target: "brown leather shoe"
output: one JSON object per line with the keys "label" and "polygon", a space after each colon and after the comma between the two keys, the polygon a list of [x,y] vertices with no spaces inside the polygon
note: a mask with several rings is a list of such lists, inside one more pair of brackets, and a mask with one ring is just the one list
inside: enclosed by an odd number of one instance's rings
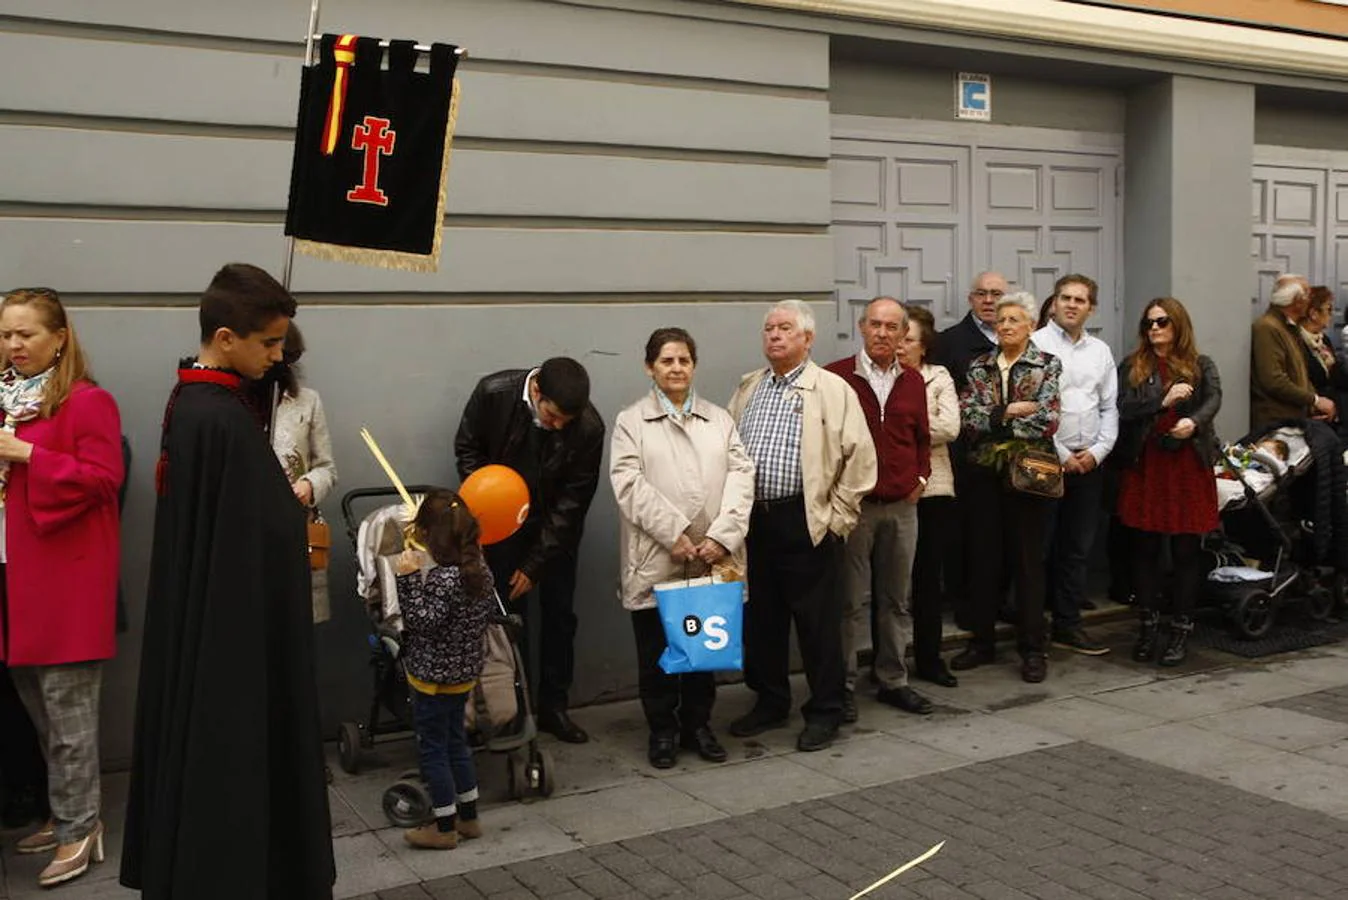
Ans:
{"label": "brown leather shoe", "polygon": [[460,817],[456,819],[455,826],[456,832],[460,838],[465,840],[481,838],[483,830],[479,819],[464,819]]}
{"label": "brown leather shoe", "polygon": [[416,828],[405,830],[404,835],[407,844],[420,849],[452,850],[457,848],[459,835],[457,831],[441,832],[436,822],[432,821]]}
{"label": "brown leather shoe", "polygon": [[57,849],[59,843],[55,835],[54,821],[49,819],[39,830],[19,840],[15,848],[18,854],[34,854],[46,852]]}
{"label": "brown leather shoe", "polygon": [[105,859],[103,841],[103,827],[101,822],[97,822],[91,832],[78,841],[58,846],[54,858],[41,873],[38,880],[41,887],[50,887],[70,881],[84,874],[88,869],[91,862],[102,863]]}

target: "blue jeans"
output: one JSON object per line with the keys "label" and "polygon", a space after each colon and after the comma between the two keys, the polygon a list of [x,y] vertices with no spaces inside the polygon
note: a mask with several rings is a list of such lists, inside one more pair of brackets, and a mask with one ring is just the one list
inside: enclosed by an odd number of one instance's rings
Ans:
{"label": "blue jeans", "polygon": [[466,703],[471,693],[427,695],[412,688],[413,715],[422,777],[428,785],[434,814],[438,818],[455,814],[457,800],[471,802],[479,798],[471,751],[467,742],[464,719]]}
{"label": "blue jeans", "polygon": [[1055,632],[1074,630],[1082,625],[1082,605],[1087,598],[1090,556],[1101,516],[1104,481],[1104,470],[1098,467],[1089,473],[1064,475],[1065,496],[1056,502],[1048,523],[1046,547],[1046,569],[1047,605],[1052,615],[1052,625]]}

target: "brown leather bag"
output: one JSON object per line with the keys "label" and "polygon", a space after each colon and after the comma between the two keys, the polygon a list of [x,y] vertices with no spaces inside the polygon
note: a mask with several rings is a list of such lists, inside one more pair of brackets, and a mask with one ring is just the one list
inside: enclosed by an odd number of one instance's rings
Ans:
{"label": "brown leather bag", "polygon": [[307,526],[308,536],[308,546],[310,566],[312,571],[322,571],[328,568],[331,544],[331,530],[329,525],[318,511],[314,510],[313,514]]}
{"label": "brown leather bag", "polygon": [[1051,499],[1059,499],[1064,495],[1063,468],[1055,452],[1033,449],[1024,449],[1015,454],[1011,459],[1007,471],[1009,484],[1012,489],[1023,494]]}

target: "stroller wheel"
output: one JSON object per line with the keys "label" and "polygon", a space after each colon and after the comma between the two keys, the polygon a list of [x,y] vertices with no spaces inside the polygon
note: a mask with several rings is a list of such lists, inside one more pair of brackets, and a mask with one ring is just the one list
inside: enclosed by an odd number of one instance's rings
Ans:
{"label": "stroller wheel", "polygon": [[355,774],[359,771],[362,740],[361,732],[358,724],[350,721],[340,723],[338,737],[339,763],[342,769],[349,774]]}
{"label": "stroller wheel", "polygon": [[1329,588],[1317,585],[1308,591],[1306,597],[1306,612],[1313,620],[1322,621],[1330,617],[1335,605],[1335,597]]}
{"label": "stroller wheel", "polygon": [[513,800],[517,801],[523,799],[528,789],[528,779],[524,762],[517,753],[509,753],[506,758],[509,796]]}
{"label": "stroller wheel", "polygon": [[550,751],[542,750],[538,752],[537,759],[533,766],[536,779],[533,783],[540,796],[546,798],[551,796],[555,788],[555,763]]}
{"label": "stroller wheel", "polygon": [[390,823],[398,827],[409,828],[417,826],[428,820],[431,814],[431,801],[424,787],[416,781],[400,780],[386,789],[382,799],[383,810]]}
{"label": "stroller wheel", "polygon": [[1265,591],[1251,591],[1240,598],[1232,611],[1232,619],[1241,637],[1248,639],[1257,639],[1267,634],[1274,622],[1275,611],[1272,597]]}

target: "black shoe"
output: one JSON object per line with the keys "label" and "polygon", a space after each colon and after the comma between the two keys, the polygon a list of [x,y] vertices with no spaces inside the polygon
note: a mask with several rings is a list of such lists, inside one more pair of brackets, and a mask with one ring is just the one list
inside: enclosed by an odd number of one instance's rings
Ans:
{"label": "black shoe", "polygon": [[1080,609],[1084,611],[1092,611],[1098,608],[1097,604],[1092,600],[1088,598],[1083,598],[1080,603]]}
{"label": "black shoe", "polygon": [[1099,656],[1107,654],[1111,651],[1109,647],[1093,640],[1082,627],[1078,626],[1071,629],[1057,630],[1053,632],[1052,642],[1053,646],[1089,656]]}
{"label": "black shoe", "polygon": [[1171,667],[1180,665],[1185,659],[1187,655],[1187,640],[1194,627],[1192,618],[1177,616],[1171,622],[1168,642],[1161,655],[1159,662],[1161,666]]}
{"label": "black shoe", "polygon": [[813,752],[826,749],[832,745],[837,733],[837,726],[820,722],[807,722],[797,741],[797,750],[804,752]]}
{"label": "black shoe", "polygon": [[1156,657],[1159,635],[1160,614],[1153,611],[1144,610],[1141,614],[1139,620],[1139,632],[1131,655],[1134,661],[1146,663],[1155,661]]}
{"label": "black shoe", "polygon": [[956,671],[970,670],[980,666],[990,664],[995,661],[995,655],[993,651],[974,648],[970,646],[950,660],[950,668]]}
{"label": "black shoe", "polygon": [[539,731],[551,734],[564,742],[576,744],[588,743],[589,735],[570,718],[568,713],[564,710],[540,710],[537,717],[537,727]]}
{"label": "black shoe", "polygon": [[648,758],[651,765],[657,769],[670,769],[676,764],[677,756],[677,744],[674,736],[667,734],[652,734],[649,739]]}
{"label": "black shoe", "polygon": [[841,719],[844,724],[855,724],[859,718],[859,714],[855,698],[855,693],[851,690],[845,690],[843,695]]}
{"label": "black shoe", "polygon": [[881,689],[877,694],[877,701],[907,712],[919,715],[927,715],[933,713],[933,704],[908,685],[893,689]]}
{"label": "black shoe", "polygon": [[684,732],[681,739],[681,745],[683,749],[697,752],[700,758],[707,761],[720,763],[727,760],[728,754],[709,727],[703,726],[691,732]]}
{"label": "black shoe", "polygon": [[953,688],[958,686],[958,679],[951,672],[943,661],[938,660],[935,665],[927,667],[917,667],[913,673],[916,678],[947,688]]}
{"label": "black shoe", "polygon": [[729,728],[730,734],[737,737],[752,737],[769,730],[786,726],[789,717],[786,713],[779,714],[770,712],[756,705],[748,713],[733,721]]}
{"label": "black shoe", "polygon": [[1022,664],[1021,673],[1024,681],[1030,683],[1039,683],[1045,681],[1047,674],[1047,657],[1041,654],[1034,654],[1025,658]]}

